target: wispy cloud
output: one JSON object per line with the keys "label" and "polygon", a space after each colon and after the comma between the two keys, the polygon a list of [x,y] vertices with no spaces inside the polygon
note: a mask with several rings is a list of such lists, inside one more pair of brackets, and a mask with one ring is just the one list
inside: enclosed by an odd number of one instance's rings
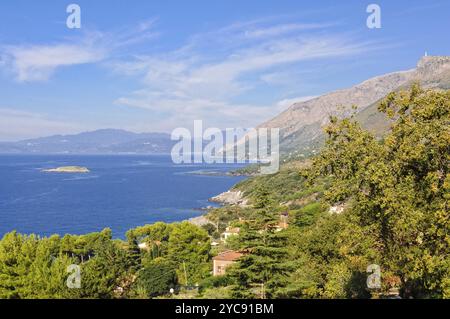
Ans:
{"label": "wispy cloud", "polygon": [[102,49],[91,48],[80,45],[75,45],[61,44],[53,46],[34,46],[12,47],[8,48],[6,52],[10,58],[11,63],[11,67],[16,77],[17,81],[22,82],[46,81],[57,69],[61,67],[82,64],[92,63],[100,61],[105,58],[105,53]]}
{"label": "wispy cloud", "polygon": [[[243,103],[238,100],[249,100],[249,96],[258,94],[263,81],[260,77],[266,72],[275,72],[279,69],[306,61],[359,55],[369,49],[369,43],[358,40],[348,35],[322,32],[333,24],[272,24],[268,26],[263,22],[262,26],[257,22],[235,24],[218,30],[192,36],[186,44],[176,50],[159,55],[139,56],[127,61],[117,61],[112,65],[115,71],[128,76],[135,76],[139,78],[143,87],[139,90],[117,99],[116,104],[148,109],[166,116],[172,123],[174,117],[191,118],[217,118],[217,122],[226,123],[255,124],[276,114],[279,106],[268,103]],[[318,33],[309,33],[316,29]],[[159,126],[162,120],[158,119]]]}
{"label": "wispy cloud", "polygon": [[140,23],[137,27],[113,33],[98,32],[87,32],[81,37],[69,39],[65,39],[54,44],[30,44],[8,45],[0,46],[0,68],[5,68],[12,73],[18,82],[32,82],[47,81],[59,68],[77,65],[96,63],[104,61],[112,56],[116,51],[130,46],[156,37],[157,33],[152,31],[155,20],[150,20]]}
{"label": "wispy cloud", "polygon": [[[270,102],[257,97],[269,87],[282,87],[292,83],[302,72],[285,72],[291,69],[300,69],[299,64],[309,61],[316,61],[343,57],[356,56],[373,47],[353,35],[336,33],[333,28],[334,23],[294,23],[272,19],[262,19],[235,23],[219,29],[192,35],[177,48],[167,51],[162,45],[160,53],[140,54],[133,50],[135,44],[145,44],[139,48],[150,48],[150,44],[161,34],[156,31],[156,18],[139,24],[133,28],[128,27],[114,32],[89,32],[76,39],[65,39],[55,44],[11,44],[0,47],[0,67],[13,73],[16,80],[20,82],[46,81],[61,68],[84,64],[99,63],[109,68],[118,76],[126,76],[142,85],[139,89],[117,97],[114,104],[149,110],[152,116],[148,124],[149,130],[169,130],[177,126],[189,125],[194,119],[204,119],[211,125],[219,127],[256,125],[279,112],[296,93],[274,95]],[[35,117],[37,127],[43,120]],[[56,122],[49,126],[55,128]],[[284,101],[277,102],[277,98]]]}
{"label": "wispy cloud", "polygon": [[248,30],[244,33],[246,37],[251,38],[258,38],[278,36],[296,31],[301,31],[317,29],[322,29],[330,26],[333,24],[307,24],[291,23],[289,24],[284,24],[263,28],[257,28]]}

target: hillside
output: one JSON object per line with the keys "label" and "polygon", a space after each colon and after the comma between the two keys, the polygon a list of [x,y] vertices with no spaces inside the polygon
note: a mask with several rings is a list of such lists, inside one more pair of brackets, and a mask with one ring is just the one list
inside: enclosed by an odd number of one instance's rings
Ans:
{"label": "hillside", "polygon": [[274,118],[260,125],[259,127],[274,128],[281,128],[281,140],[280,148],[282,153],[286,154],[290,153],[307,154],[318,148],[323,140],[322,128],[328,121],[330,115],[342,117],[348,116],[353,112],[352,105],[357,106],[357,117],[364,127],[377,133],[385,132],[389,126],[388,120],[381,114],[377,112],[377,103],[389,93],[409,86],[415,82],[420,82],[424,88],[431,88],[448,89],[450,85],[450,57],[425,56],[418,63],[415,69],[387,74],[372,78],[350,88],[329,93],[311,100],[294,104]]}

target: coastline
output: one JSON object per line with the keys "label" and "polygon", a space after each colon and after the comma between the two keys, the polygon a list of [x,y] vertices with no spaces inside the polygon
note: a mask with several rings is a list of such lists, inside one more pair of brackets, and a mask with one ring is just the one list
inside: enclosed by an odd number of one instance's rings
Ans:
{"label": "coastline", "polygon": [[[217,195],[209,199],[210,202],[216,203],[223,207],[228,205],[232,206],[236,205],[241,207],[245,207],[249,206],[248,201],[244,196],[243,191],[231,189],[227,191]],[[212,222],[206,217],[212,207],[208,207],[203,210],[206,210],[206,213],[201,215],[197,217],[190,218],[185,220],[197,226],[201,226]]]}
{"label": "coastline", "polygon": [[[236,167],[228,165],[206,166],[174,166],[169,157],[151,156],[147,157],[123,156],[83,156],[83,158],[72,156],[33,156],[0,156],[0,167],[12,177],[3,179],[1,185],[4,189],[4,197],[11,200],[2,200],[2,205],[7,208],[2,216],[4,222],[0,227],[0,236],[15,230],[22,234],[35,234],[45,238],[56,234],[62,237],[66,234],[81,235],[100,231],[104,228],[112,228],[114,238],[123,240],[127,231],[133,228],[160,222],[168,223],[185,221],[191,218],[206,215],[220,205],[207,201],[212,197],[231,188],[245,177],[223,176],[202,176],[186,173],[198,168],[220,170],[226,172]],[[45,202],[47,214],[42,214],[41,202]],[[40,222],[20,222],[18,216],[28,221],[35,220]],[[201,224],[205,222],[204,217],[193,221]],[[21,182],[28,187],[17,187]],[[128,191],[123,194],[124,187]]]}
{"label": "coastline", "polygon": [[[234,190],[234,186],[227,191],[221,193],[208,199],[209,202],[219,204],[219,208],[228,205],[237,205],[243,207],[248,206],[248,200],[244,196],[243,192],[239,190]],[[231,177],[236,176],[243,176],[250,177],[253,175],[243,171],[242,169],[238,169],[238,170],[222,172],[218,171],[206,170],[201,170],[190,172],[190,174],[212,176],[227,176]],[[199,216],[187,219],[186,221],[191,223],[197,226],[201,226],[212,222],[207,218],[207,216],[210,210],[216,207],[207,206],[199,209],[206,212]]]}
{"label": "coastline", "polygon": [[248,205],[248,201],[244,196],[243,192],[239,190],[235,190],[231,189],[229,190],[211,198],[210,201],[224,205],[237,205],[243,207],[249,206]]}

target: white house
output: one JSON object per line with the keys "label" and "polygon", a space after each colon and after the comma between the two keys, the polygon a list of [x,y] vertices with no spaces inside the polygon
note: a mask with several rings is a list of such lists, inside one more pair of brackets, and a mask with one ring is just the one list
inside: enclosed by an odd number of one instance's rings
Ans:
{"label": "white house", "polygon": [[222,232],[221,239],[224,241],[226,241],[229,237],[239,235],[240,229],[239,227],[229,227],[231,226],[227,227],[225,232],[223,234]]}

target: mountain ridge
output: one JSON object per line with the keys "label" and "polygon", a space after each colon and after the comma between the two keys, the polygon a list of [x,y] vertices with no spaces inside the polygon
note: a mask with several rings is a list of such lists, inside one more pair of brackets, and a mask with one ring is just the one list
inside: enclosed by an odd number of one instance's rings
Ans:
{"label": "mountain ridge", "polygon": [[257,127],[264,128],[280,128],[280,150],[282,154],[289,155],[297,152],[301,157],[315,152],[323,140],[323,126],[327,124],[330,116],[346,117],[354,112],[353,106],[357,106],[357,117],[363,126],[371,128],[378,134],[388,126],[388,121],[377,113],[377,105],[388,93],[407,87],[418,81],[424,88],[443,89],[450,88],[450,56],[424,56],[418,62],[416,68],[404,71],[399,71],[373,77],[351,87],[334,91],[304,102],[295,103],[278,115]]}
{"label": "mountain ridge", "polygon": [[16,142],[0,142],[0,153],[13,154],[21,154],[25,153],[30,154],[160,154],[158,153],[169,154],[175,142],[171,140],[170,134],[164,133],[136,133],[120,129],[100,129],[95,131],[82,132],[77,134],[55,135],[40,138],[28,139]]}
{"label": "mountain ridge", "polygon": [[[418,62],[416,68],[408,70],[388,73],[370,78],[351,87],[330,92],[306,101],[295,103],[275,117],[258,126],[258,128],[280,128],[280,152],[284,155],[291,155],[296,154],[302,157],[315,153],[324,139],[323,128],[328,122],[330,116],[346,117],[354,113],[353,106],[357,106],[356,117],[363,127],[371,130],[377,134],[381,134],[389,128],[389,122],[382,114],[377,111],[378,104],[388,93],[406,88],[415,82],[419,82],[424,88],[441,89],[450,89],[450,56],[424,56]],[[101,129],[93,131],[69,135],[56,135],[34,139],[28,139],[17,142],[0,142],[0,153],[17,154],[27,153],[34,154],[142,154],[169,153],[176,142],[171,140],[168,133],[135,133],[120,129]],[[246,139],[241,139],[237,144],[241,143]]]}

